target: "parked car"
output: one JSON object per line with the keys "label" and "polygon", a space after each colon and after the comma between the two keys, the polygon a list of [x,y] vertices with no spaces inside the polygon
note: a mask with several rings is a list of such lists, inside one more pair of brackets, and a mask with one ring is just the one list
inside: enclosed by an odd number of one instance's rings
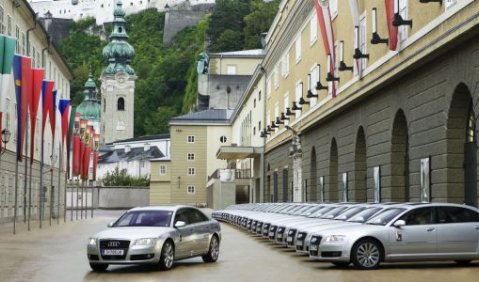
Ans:
{"label": "parked car", "polygon": [[460,264],[466,264],[473,260],[479,259],[479,209],[465,205],[434,203],[419,203],[390,208],[374,216],[364,224],[347,226],[325,230],[312,236],[309,251],[310,257],[324,261],[332,262],[337,265],[348,266],[351,262],[360,269],[372,269],[378,267],[381,262],[395,262],[431,260],[453,260]]}
{"label": "parked car", "polygon": [[220,225],[216,220],[209,218],[197,208],[186,206],[150,206],[130,209],[118,219],[107,226],[110,227],[88,239],[87,254],[91,268],[95,271],[105,271],[110,264],[158,264],[161,269],[168,270],[172,268],[174,261],[197,256],[201,256],[204,262],[215,262],[218,258],[221,238]]}

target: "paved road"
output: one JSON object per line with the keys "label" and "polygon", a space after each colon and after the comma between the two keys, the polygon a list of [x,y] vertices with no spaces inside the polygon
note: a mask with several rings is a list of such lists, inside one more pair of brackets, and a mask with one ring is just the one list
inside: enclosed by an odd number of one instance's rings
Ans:
{"label": "paved road", "polygon": [[151,282],[156,281],[229,281],[346,281],[445,281],[449,280],[478,282],[479,273],[479,261],[468,267],[458,267],[453,263],[385,264],[378,270],[370,271],[360,271],[353,269],[344,269],[333,267],[329,264],[310,261],[307,257],[298,255],[294,252],[276,246],[261,238],[250,235],[226,224],[222,224],[223,236],[220,257],[217,263],[205,264],[198,258],[177,262],[173,270],[166,272],[159,271],[155,267],[137,266],[110,266],[109,271],[105,273],[91,272],[85,255],[86,241],[88,236],[105,228],[106,224],[114,219],[120,212],[97,212],[95,218],[51,225],[39,230],[36,226],[28,233],[20,223],[18,235],[12,235],[7,226],[0,226],[0,281],[123,281]]}

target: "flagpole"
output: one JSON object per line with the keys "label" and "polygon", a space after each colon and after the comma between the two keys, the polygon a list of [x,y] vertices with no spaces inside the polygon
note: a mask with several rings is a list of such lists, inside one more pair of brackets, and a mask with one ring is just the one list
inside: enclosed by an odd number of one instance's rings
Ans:
{"label": "flagpole", "polygon": [[63,166],[62,168],[63,155],[62,152],[63,143],[63,139],[61,137],[61,143],[59,147],[59,169],[58,178],[57,197],[57,224],[59,224],[60,212],[60,195],[61,195],[60,191],[61,175]]}
{"label": "flagpole", "polygon": [[52,146],[51,165],[51,172],[50,191],[50,202],[49,211],[50,209],[49,216],[49,224],[51,227],[52,221],[53,203],[53,179],[54,161],[54,143],[52,139]]}
{"label": "flagpole", "polygon": [[43,177],[44,157],[44,145],[43,147],[44,141],[44,135],[42,131],[41,145],[40,172],[40,180],[39,178],[40,183],[39,200],[39,205],[38,203],[39,209],[39,225],[40,229],[42,228],[43,212]]}
{"label": "flagpole", "polygon": [[[15,178],[15,184],[14,203],[14,211],[13,230],[13,234],[16,234],[16,226],[17,210],[18,204],[17,206],[18,196],[18,180],[19,166],[19,162],[18,157],[16,157],[16,161]],[[18,135],[17,138],[19,138]]]}
{"label": "flagpole", "polygon": [[[30,162],[30,168],[29,185],[29,200],[28,217],[28,231],[30,231],[31,214],[32,202],[32,175],[33,169],[32,171],[33,164],[32,159]],[[33,160],[33,153],[32,151],[31,160],[32,158]]]}
{"label": "flagpole", "polygon": [[26,119],[25,133],[25,137],[24,141],[25,141],[24,147],[25,153],[24,160],[25,164],[24,168],[24,183],[23,204],[23,213],[24,223],[26,223],[27,219],[27,211],[26,207],[27,203],[27,190],[28,178],[27,180],[28,172],[28,165],[27,161],[28,151],[28,128],[29,124],[28,119],[29,121],[28,113]]}

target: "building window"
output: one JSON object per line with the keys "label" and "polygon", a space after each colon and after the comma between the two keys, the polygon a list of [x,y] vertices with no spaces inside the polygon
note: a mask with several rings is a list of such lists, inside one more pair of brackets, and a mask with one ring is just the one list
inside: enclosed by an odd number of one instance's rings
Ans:
{"label": "building window", "polygon": [[188,153],[187,156],[187,160],[191,161],[195,160],[195,154],[193,153]]}
{"label": "building window", "polygon": [[118,97],[117,106],[117,110],[120,111],[124,111],[125,109],[125,103],[124,98],[120,97],[119,99]]}
{"label": "building window", "polygon": [[261,93],[262,94],[260,90],[258,93],[258,101],[261,101],[261,95],[262,97]]}
{"label": "building window", "polygon": [[338,0],[330,0],[329,3],[331,13],[332,21],[338,14]]}
{"label": "building window", "polygon": [[103,110],[105,113],[106,109],[106,99],[104,99],[103,102]]}
{"label": "building window", "polygon": [[261,125],[261,121],[259,121],[258,124],[258,131],[261,131],[262,130]]}
{"label": "building window", "polygon": [[253,127],[253,136],[257,135],[256,134],[256,127]]}
{"label": "building window", "polygon": [[317,40],[318,34],[318,27],[317,14],[315,13],[313,13],[313,16],[310,21],[310,43],[312,44]]}
{"label": "building window", "polygon": [[[286,114],[287,109],[286,111],[286,108],[290,107],[289,104],[289,92],[287,92],[284,96],[284,111]],[[288,120],[284,120],[285,126],[289,124],[289,121]]]}
{"label": "building window", "polygon": [[4,34],[6,30],[4,23],[4,11],[3,7],[0,6],[0,33]]}
{"label": "building window", "polygon": [[189,167],[188,170],[188,174],[189,176],[193,176],[197,174],[196,173],[195,168],[191,167]]}
{"label": "building window", "polygon": [[256,98],[255,100],[254,98],[253,103],[254,108],[256,108]]}
{"label": "building window", "polygon": [[187,188],[187,193],[190,194],[195,194],[195,186],[191,185],[188,185]]}
{"label": "building window", "polygon": [[301,47],[302,49],[301,40],[301,36],[300,36],[296,39],[295,46],[295,55],[296,63],[298,63],[301,59]]}
{"label": "building window", "polygon": [[[367,49],[366,36],[367,38],[366,31],[367,24],[366,21],[366,14],[363,14],[360,19],[359,34],[359,43],[358,45],[360,50],[363,54],[367,54]],[[359,59],[359,67],[363,72],[366,68],[367,60],[366,58],[361,58],[363,59]]]}
{"label": "building window", "polygon": [[[316,65],[312,68],[310,76],[310,83],[309,87],[310,91],[314,94],[318,94],[316,88],[317,83],[319,78],[319,67],[320,66]],[[310,107],[314,107],[317,103],[318,98],[311,98],[310,101]]]}
{"label": "building window", "polygon": [[188,136],[187,137],[187,143],[195,143],[195,136],[190,135]]}
{"label": "building window", "polygon": [[16,52],[19,53],[20,51],[20,30],[18,26],[16,26]]}
{"label": "building window", "polygon": [[[398,0],[400,1],[395,1],[395,5],[399,5],[398,8],[399,13],[403,19],[408,19],[408,0]],[[402,42],[406,40],[408,35],[407,30],[408,32],[408,27],[407,25],[403,25],[398,27],[398,41],[401,42]]]}
{"label": "building window", "polygon": [[230,75],[236,75],[237,69],[236,65],[227,65],[227,74]]}
{"label": "building window", "polygon": [[221,144],[222,143],[226,143],[227,141],[227,137],[225,136],[221,136],[220,139]]}
{"label": "building window", "polygon": [[166,175],[166,167],[165,165],[161,165],[160,164],[159,175]]}
{"label": "building window", "polygon": [[283,56],[282,62],[281,67],[282,65],[282,73],[283,77],[287,77],[289,73],[289,56],[290,58],[289,52]]}
{"label": "building window", "polygon": [[11,36],[12,34],[12,20],[11,16],[8,15],[7,18],[7,35]]}

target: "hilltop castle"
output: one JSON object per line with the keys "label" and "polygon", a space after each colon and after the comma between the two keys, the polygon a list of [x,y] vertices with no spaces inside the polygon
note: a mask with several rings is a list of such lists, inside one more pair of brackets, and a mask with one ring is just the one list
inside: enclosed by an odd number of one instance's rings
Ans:
{"label": "hilltop castle", "polygon": [[[57,1],[49,0],[30,0],[29,3],[34,10],[41,16],[49,12],[53,18],[68,19],[72,19],[75,21],[88,17],[94,17],[98,26],[106,22],[113,22],[113,13],[115,6],[114,0],[61,0]],[[201,6],[214,4],[216,0],[127,0],[124,4],[124,8],[126,15],[134,14],[146,9],[155,8],[159,11],[168,11],[171,7],[175,7],[186,3],[190,5],[193,10]]]}

